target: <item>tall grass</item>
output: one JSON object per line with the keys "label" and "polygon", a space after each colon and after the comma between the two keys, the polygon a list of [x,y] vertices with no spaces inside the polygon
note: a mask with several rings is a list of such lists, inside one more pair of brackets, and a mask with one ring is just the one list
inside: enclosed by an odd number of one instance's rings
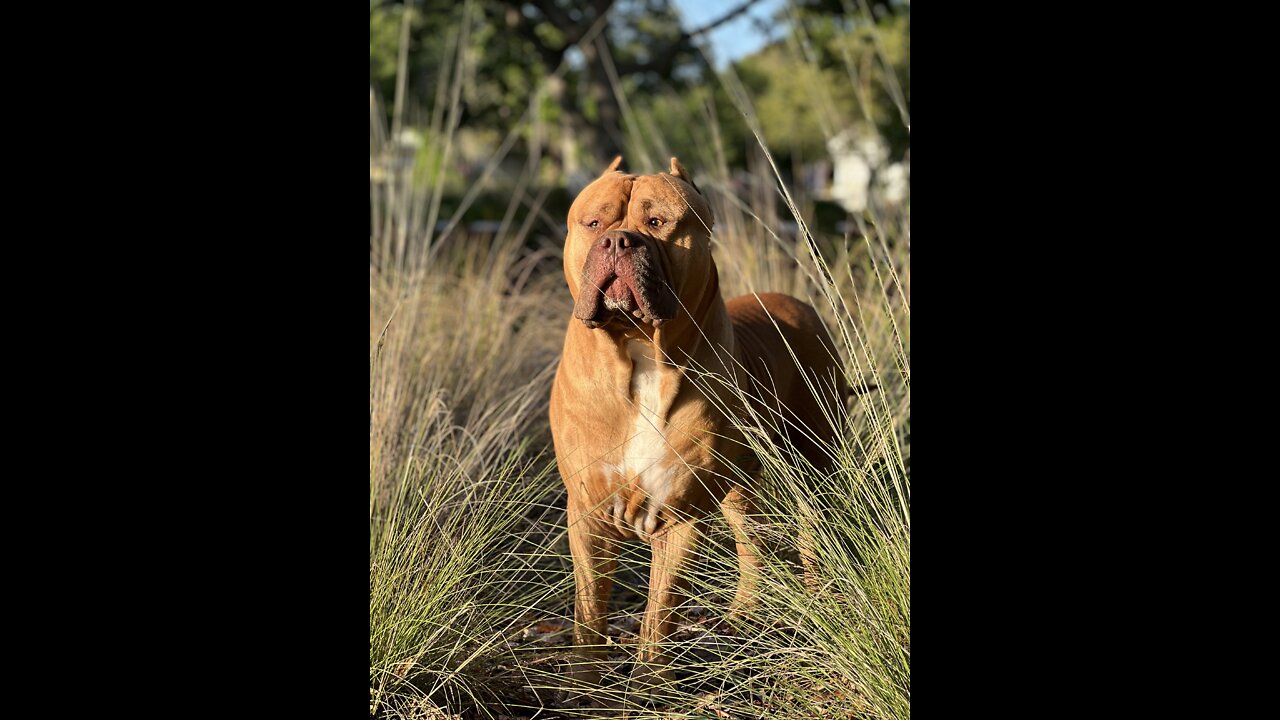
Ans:
{"label": "tall grass", "polygon": [[549,473],[547,399],[558,353],[556,338],[544,329],[561,323],[569,305],[554,298],[548,273],[530,277],[538,256],[524,256],[518,244],[478,242],[468,238],[440,251],[430,267],[412,267],[404,274],[370,268],[370,668],[373,699],[379,706],[402,695],[438,695],[447,706],[486,704],[483,679],[492,672],[494,653],[505,651],[503,631],[513,630],[524,609],[537,607],[543,598],[564,592],[562,563],[545,552],[563,519],[552,501],[560,481]]}
{"label": "tall grass", "polygon": [[[404,169],[373,189],[370,286],[370,711],[384,717],[513,716],[565,717],[612,712],[561,705],[561,649],[554,630],[571,626],[573,585],[564,527],[563,494],[551,454],[547,417],[548,394],[573,302],[563,284],[560,230],[542,214],[538,164],[530,161],[520,179],[502,227],[495,236],[467,236],[456,223],[442,235],[435,231],[441,192],[440,174]],[[624,631],[611,649],[617,661],[598,698],[637,717],[908,717],[910,713],[910,385],[909,212],[875,205],[855,234],[827,239],[809,233],[806,203],[791,195],[760,132],[753,197],[738,197],[728,189],[728,168],[712,159],[695,175],[715,214],[714,249],[725,297],[752,291],[787,291],[814,304],[833,333],[849,384],[879,387],[829,414],[839,439],[829,450],[836,469],[821,473],[766,432],[779,418],[742,418],[745,434],[761,461],[759,526],[772,541],[759,586],[761,605],[730,633],[715,624],[732,593],[738,569],[728,528],[720,517],[711,518],[689,590],[692,619],[671,642],[681,680],[660,689],[655,703],[631,705],[624,678],[629,650]],[[430,157],[447,158],[454,144],[462,53],[457,47],[450,78],[430,112]],[[623,626],[638,607],[647,548],[631,544],[622,554],[614,622]],[[642,109],[626,103],[628,128],[645,128],[648,134],[630,139],[660,158],[665,144]],[[371,95],[370,162],[383,158],[389,140],[380,109]],[[730,74],[721,79],[758,133],[750,98]],[[805,584],[795,560],[802,549],[810,553],[817,583]],[[635,173],[664,171],[665,167],[627,164]],[[511,149],[503,143],[483,176]],[[784,218],[800,228],[796,235],[781,232]],[[711,375],[697,377],[709,386],[728,381]],[[396,127],[407,104],[397,101]]]}

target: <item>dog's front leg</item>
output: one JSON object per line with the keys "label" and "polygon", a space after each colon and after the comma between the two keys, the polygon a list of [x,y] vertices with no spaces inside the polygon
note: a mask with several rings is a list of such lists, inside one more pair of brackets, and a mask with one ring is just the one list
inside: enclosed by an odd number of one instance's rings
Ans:
{"label": "dog's front leg", "polygon": [[675,682],[675,673],[669,668],[670,660],[661,646],[676,628],[676,609],[684,599],[683,591],[688,581],[682,574],[696,551],[700,530],[700,521],[686,520],[670,526],[651,539],[652,555],[648,602],[642,622],[639,654],[632,676],[632,693],[652,697],[663,694],[663,689]]}
{"label": "dog's front leg", "polygon": [[573,563],[576,592],[574,638],[578,656],[570,668],[569,677],[580,685],[580,689],[588,694],[600,682],[600,665],[607,659],[607,609],[612,586],[612,577],[616,567],[616,544],[608,527],[587,512],[573,509],[575,504],[571,498],[568,520],[568,534]]}

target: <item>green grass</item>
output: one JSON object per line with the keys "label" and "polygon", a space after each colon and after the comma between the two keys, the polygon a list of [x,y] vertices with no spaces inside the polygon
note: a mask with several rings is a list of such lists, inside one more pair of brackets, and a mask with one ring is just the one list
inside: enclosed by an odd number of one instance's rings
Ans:
{"label": "green grass", "polygon": [[[574,717],[587,712],[560,704],[565,634],[571,626],[573,583],[564,526],[563,493],[550,446],[546,403],[572,305],[562,276],[561,238],[539,211],[546,196],[531,165],[497,237],[469,237],[457,230],[440,237],[432,229],[443,185],[409,171],[375,191],[370,272],[370,711],[382,717],[532,717]],[[681,680],[662,689],[657,704],[632,707],[632,717],[904,718],[910,716],[910,404],[909,201],[903,209],[877,208],[851,237],[812,237],[806,229],[812,205],[795,200],[777,172],[760,133],[761,164],[748,198],[729,191],[728,168],[710,163],[694,173],[716,216],[714,247],[725,298],[749,291],[783,291],[813,303],[833,333],[849,383],[879,386],[830,417],[838,426],[834,473],[818,473],[785,445],[766,439],[768,418],[746,419],[747,434],[762,462],[760,521],[774,540],[761,580],[761,606],[731,633],[717,623],[732,595],[737,571],[729,530],[719,515],[710,520],[689,593],[692,618],[671,643]],[[618,627],[601,698],[624,704],[631,617],[642,603],[647,548],[633,543],[624,548],[611,621]],[[806,588],[795,561],[801,546],[813,548],[818,586]],[[371,157],[382,150],[381,110],[371,107]],[[802,227],[799,239],[778,233],[783,218]],[[450,124],[430,137],[446,156]],[[666,170],[627,163],[634,173]],[[639,142],[660,149],[662,138],[644,137]],[[741,97],[741,108],[751,120],[750,98]],[[628,127],[654,127],[638,117]]]}

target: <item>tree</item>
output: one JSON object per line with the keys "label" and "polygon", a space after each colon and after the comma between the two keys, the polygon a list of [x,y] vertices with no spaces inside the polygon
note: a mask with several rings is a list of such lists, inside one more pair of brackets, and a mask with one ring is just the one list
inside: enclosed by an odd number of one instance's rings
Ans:
{"label": "tree", "polygon": [[[549,107],[541,108],[573,142],[548,145],[546,149],[565,168],[575,168],[579,160],[567,146],[588,147],[592,166],[623,150],[623,117],[615,90],[625,81],[627,90],[643,93],[685,88],[711,77],[711,70],[694,42],[710,28],[748,8],[755,0],[742,3],[716,22],[688,32],[682,29],[671,0],[529,0],[525,2],[474,0],[467,18],[464,5],[427,0],[409,4],[415,11],[408,26],[408,93],[420,106],[437,96],[449,61],[449,47],[462,35],[453,29],[471,21],[463,69],[467,73],[462,100],[465,123],[490,127],[510,126],[512,115],[528,107],[536,87],[545,82]],[[370,83],[382,96],[389,113],[396,87],[397,56],[406,3],[387,2],[370,6]]]}
{"label": "tree", "polygon": [[910,71],[910,0],[883,0],[869,3],[862,0],[796,0],[796,21],[792,32],[796,41],[803,44],[820,68],[842,74],[845,83],[853,87],[859,115],[870,121],[889,144],[892,158],[902,158],[909,147]]}

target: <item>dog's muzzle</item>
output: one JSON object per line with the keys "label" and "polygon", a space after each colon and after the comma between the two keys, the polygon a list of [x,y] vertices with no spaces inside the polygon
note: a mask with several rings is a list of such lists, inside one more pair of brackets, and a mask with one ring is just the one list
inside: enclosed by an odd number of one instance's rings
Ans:
{"label": "dog's muzzle", "polygon": [[580,290],[573,315],[591,328],[601,327],[619,315],[629,316],[656,327],[673,318],[678,304],[661,264],[655,241],[639,233],[623,230],[610,230],[595,240],[584,265]]}

